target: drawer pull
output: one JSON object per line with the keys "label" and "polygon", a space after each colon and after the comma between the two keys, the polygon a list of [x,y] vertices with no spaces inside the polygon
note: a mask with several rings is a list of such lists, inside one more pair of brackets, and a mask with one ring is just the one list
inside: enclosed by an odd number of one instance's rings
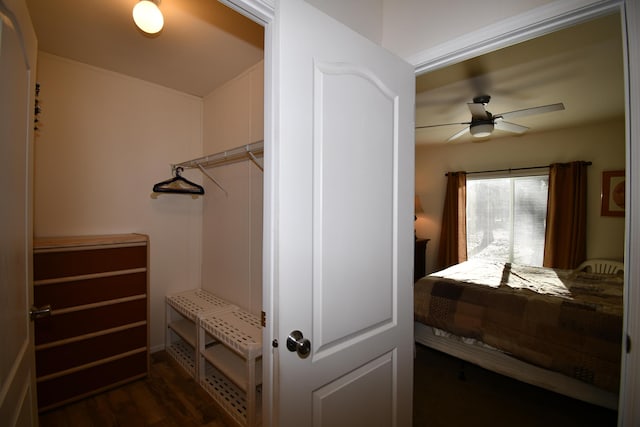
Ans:
{"label": "drawer pull", "polygon": [[39,307],[32,306],[29,313],[30,315],[31,320],[39,319],[40,318],[49,317],[51,314],[51,305],[48,304],[43,306],[38,308]]}

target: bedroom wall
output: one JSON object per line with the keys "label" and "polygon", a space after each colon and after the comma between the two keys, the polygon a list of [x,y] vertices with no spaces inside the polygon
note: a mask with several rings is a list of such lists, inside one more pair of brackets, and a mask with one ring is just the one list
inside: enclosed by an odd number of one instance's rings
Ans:
{"label": "bedroom wall", "polygon": [[594,162],[588,171],[587,228],[587,258],[623,259],[624,249],[624,217],[600,217],[600,199],[602,171],[623,170],[625,166],[625,143],[624,118],[575,129],[565,129],[552,132],[524,135],[479,143],[450,144],[434,146],[420,145],[416,146],[416,193],[420,198],[424,212],[416,222],[417,237],[430,239],[427,250],[427,272],[435,271],[446,182],[445,172],[462,170],[473,171],[546,165],[555,162],[582,160]]}
{"label": "bedroom wall", "polygon": [[[40,101],[42,108],[40,129],[35,141],[34,235],[40,236],[102,234],[135,232],[149,234],[151,253],[150,267],[151,349],[156,350],[164,347],[164,296],[169,292],[198,287],[200,282],[202,210],[202,200],[180,195],[164,195],[155,200],[150,198],[153,184],[171,177],[170,164],[200,156],[202,152],[202,99],[126,76],[40,52],[38,61],[37,80],[41,84]],[[200,172],[186,171],[184,175],[191,180],[202,182]]]}
{"label": "bedroom wall", "polygon": [[[202,287],[231,302],[255,314],[259,314],[262,309],[262,239],[263,173],[252,161],[245,161],[208,169],[207,172],[221,184],[225,191],[221,190],[208,178],[204,178],[205,193],[203,211],[203,244]],[[260,62],[204,98],[204,125],[203,138],[204,154],[213,154],[262,140],[264,125],[264,63]]]}

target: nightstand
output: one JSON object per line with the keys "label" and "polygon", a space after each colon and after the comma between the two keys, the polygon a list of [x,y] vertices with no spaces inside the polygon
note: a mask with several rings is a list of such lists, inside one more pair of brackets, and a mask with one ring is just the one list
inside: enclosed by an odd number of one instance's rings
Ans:
{"label": "nightstand", "polygon": [[422,277],[426,275],[426,250],[427,244],[430,239],[415,239],[414,258],[414,283]]}

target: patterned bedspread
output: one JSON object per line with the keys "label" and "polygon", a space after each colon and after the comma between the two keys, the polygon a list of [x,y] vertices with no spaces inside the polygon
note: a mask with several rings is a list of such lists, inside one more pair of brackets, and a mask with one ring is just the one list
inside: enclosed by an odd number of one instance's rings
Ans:
{"label": "patterned bedspread", "polygon": [[460,336],[478,339],[526,362],[559,372],[611,391],[618,392],[621,348],[623,299],[623,280],[621,276],[606,275],[500,263],[467,261],[420,279],[414,286],[414,320]]}

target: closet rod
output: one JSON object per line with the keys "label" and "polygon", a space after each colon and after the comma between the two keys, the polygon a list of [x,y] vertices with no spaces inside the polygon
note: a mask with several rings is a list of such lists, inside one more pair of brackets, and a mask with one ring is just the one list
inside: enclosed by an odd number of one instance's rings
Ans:
{"label": "closet rod", "polygon": [[255,154],[259,154],[264,152],[264,141],[259,141],[221,152],[186,161],[184,162],[172,165],[173,169],[180,167],[187,169],[188,168],[197,168],[201,169],[239,161],[248,157],[258,165],[262,169],[255,159]]}
{"label": "closet rod", "polygon": [[[500,169],[492,170],[478,171],[466,172],[467,175],[474,174],[489,173],[504,172],[508,172],[526,170],[538,169],[549,168],[549,164],[544,166],[523,167],[517,168]],[[588,166],[592,165],[592,162],[588,161],[584,161],[586,162],[581,162]],[[449,174],[448,172],[443,175],[448,176]]]}

